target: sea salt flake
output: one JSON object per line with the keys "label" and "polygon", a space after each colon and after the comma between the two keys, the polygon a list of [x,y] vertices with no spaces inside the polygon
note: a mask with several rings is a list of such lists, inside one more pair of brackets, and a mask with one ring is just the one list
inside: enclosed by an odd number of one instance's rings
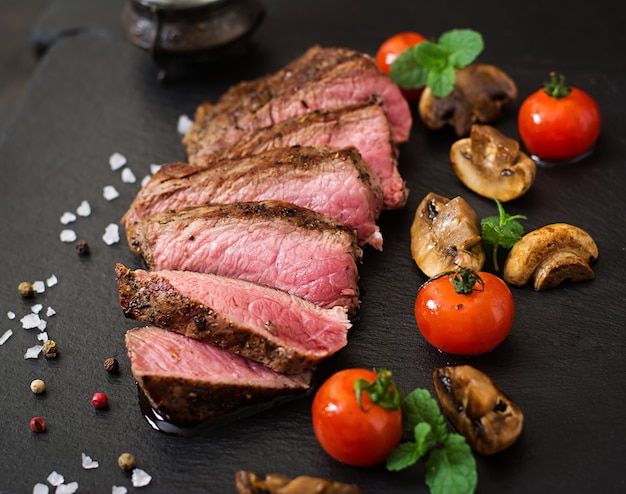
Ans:
{"label": "sea salt flake", "polygon": [[53,308],[49,306],[46,311],[46,316],[49,317],[56,315],[56,310]]}
{"label": "sea salt flake", "polygon": [[39,314],[43,308],[43,305],[41,304],[36,304],[32,306],[31,307],[31,312],[37,314]]}
{"label": "sea salt flake", "polygon": [[92,458],[84,453],[82,453],[82,467],[85,469],[94,469],[99,467],[99,463],[96,461],[92,460]]}
{"label": "sea salt flake", "polygon": [[112,494],[127,494],[127,490],[126,487],[122,486],[113,486],[112,489]]}
{"label": "sea salt flake", "polygon": [[68,484],[61,484],[56,487],[55,494],[74,494],[78,489],[78,482],[72,482]]}
{"label": "sea salt flake", "polygon": [[7,313],[7,317],[11,320],[14,320],[16,318],[16,314],[12,311],[8,311]]}
{"label": "sea salt flake", "polygon": [[20,319],[23,329],[31,329],[36,328],[40,324],[41,320],[38,314],[34,313],[31,313],[24,316]]}
{"label": "sea salt flake", "polygon": [[103,195],[106,200],[110,201],[115,199],[119,197],[119,193],[115,188],[115,187],[111,185],[108,185],[103,188]]}
{"label": "sea salt flake", "polygon": [[163,165],[159,164],[151,164],[150,167],[150,172],[153,176],[155,174],[161,169]]}
{"label": "sea salt flake", "polygon": [[184,115],[180,115],[177,124],[177,130],[179,134],[183,135],[187,133],[191,128],[193,124],[193,122],[188,116],[183,114]]}
{"label": "sea salt flake", "polygon": [[134,487],[140,487],[147,486],[151,482],[152,478],[148,473],[141,469],[135,468],[132,472],[131,480]]}
{"label": "sea salt flake", "polygon": [[4,344],[13,334],[13,333],[12,329],[8,329],[0,338],[0,346]]}
{"label": "sea salt flake", "polygon": [[46,329],[47,325],[47,321],[46,321],[42,319],[37,326],[37,329],[41,330],[39,331],[43,331]]}
{"label": "sea salt flake", "polygon": [[88,201],[87,200],[83,200],[78,207],[76,211],[77,214],[82,217],[86,217],[90,216],[91,212],[91,207]]}
{"label": "sea salt flake", "polygon": [[35,345],[35,346],[28,348],[25,354],[24,355],[24,359],[34,359],[38,358],[39,354],[43,348],[42,345]]}
{"label": "sea salt flake", "polygon": [[49,337],[47,332],[42,332],[38,334],[37,337],[38,340],[43,342],[48,341]]}
{"label": "sea salt flake", "polygon": [[120,241],[119,228],[118,224],[111,223],[106,227],[105,232],[102,237],[103,241],[108,245],[112,245]]}
{"label": "sea salt flake", "polygon": [[77,238],[77,236],[74,230],[70,229],[63,229],[60,234],[60,238],[62,242],[74,242]]}
{"label": "sea salt flake", "polygon": [[40,483],[38,483],[34,485],[33,489],[32,494],[48,494],[49,492],[49,488],[46,484]]}
{"label": "sea salt flake", "polygon": [[33,288],[36,293],[41,294],[45,292],[45,285],[43,281],[37,281],[33,282]]}
{"label": "sea salt flake", "polygon": [[52,274],[46,281],[46,285],[49,287],[55,286],[58,282],[56,275]]}
{"label": "sea salt flake", "polygon": [[64,483],[65,479],[64,479],[63,475],[62,475],[55,471],[53,471],[47,478],[48,483],[55,487]]}
{"label": "sea salt flake", "polygon": [[118,152],[114,152],[110,157],[109,159],[109,163],[112,170],[115,171],[123,167],[127,162],[127,160],[125,156]]}
{"label": "sea salt flake", "polygon": [[122,182],[127,183],[134,183],[136,182],[136,178],[134,174],[131,169],[127,167],[122,170],[121,177]]}
{"label": "sea salt flake", "polygon": [[60,219],[60,222],[64,225],[66,225],[73,222],[77,219],[76,215],[70,212],[64,212]]}
{"label": "sea salt flake", "polygon": [[150,175],[145,175],[141,181],[141,186],[143,187],[150,181],[151,177]]}

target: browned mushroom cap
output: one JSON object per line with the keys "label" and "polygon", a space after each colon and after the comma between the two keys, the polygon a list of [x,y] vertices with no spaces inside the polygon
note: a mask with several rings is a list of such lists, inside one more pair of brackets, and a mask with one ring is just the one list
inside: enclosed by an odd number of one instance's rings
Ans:
{"label": "browned mushroom cap", "polygon": [[517,96],[517,88],[514,82],[508,75],[498,68],[492,65],[480,64],[472,64],[456,72],[456,79],[455,86],[451,94],[443,98],[435,97],[427,86],[424,90],[419,100],[419,109],[420,117],[427,127],[436,130],[446,125],[452,125],[458,137],[467,136],[473,123],[489,123],[501,117],[501,107],[515,100]]}
{"label": "browned mushroom cap", "polygon": [[453,270],[461,266],[480,272],[485,260],[485,255],[482,243],[480,221],[472,207],[462,197],[457,197],[451,200],[443,196],[430,192],[425,197],[417,208],[411,228],[411,254],[417,265],[427,276],[431,277],[446,271]]}
{"label": "browned mushroom cap", "polygon": [[585,231],[575,226],[564,223],[557,223],[548,225],[532,231],[523,236],[513,247],[510,251],[504,264],[503,277],[508,283],[518,286],[523,286],[533,280],[535,290],[543,290],[555,287],[565,280],[576,281],[590,280],[594,278],[594,273],[589,264],[597,259],[599,254],[598,248],[592,237]]}
{"label": "browned mushroom cap", "polygon": [[464,436],[471,447],[482,455],[490,455],[506,449],[516,441],[522,430],[524,417],[520,408],[500,390],[498,386],[486,375],[471,366],[463,365],[461,366],[450,366],[437,369],[433,373],[433,380],[436,393],[445,415],[457,431]]}
{"label": "browned mushroom cap", "polygon": [[491,126],[474,124],[471,129],[470,137],[458,140],[451,146],[450,157],[452,167],[458,178],[470,189],[480,195],[489,198],[497,197],[501,202],[506,202],[517,198],[526,193],[534,182],[536,174],[536,165],[531,158],[521,151],[517,141],[506,136]]}
{"label": "browned mushroom cap", "polygon": [[264,476],[260,476],[253,472],[240,470],[236,472],[235,481],[237,489],[240,494],[303,494],[307,493],[326,494],[362,494],[361,489],[355,485],[331,481],[321,478],[306,476],[301,476],[291,479],[284,475],[271,473]]}

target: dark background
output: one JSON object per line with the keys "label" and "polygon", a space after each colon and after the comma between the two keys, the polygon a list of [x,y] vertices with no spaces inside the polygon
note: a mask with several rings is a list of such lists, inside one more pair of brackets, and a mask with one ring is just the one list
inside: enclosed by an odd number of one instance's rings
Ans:
{"label": "dark background", "polygon": [[[489,374],[523,409],[526,419],[523,435],[511,449],[490,458],[477,457],[480,493],[523,492],[623,492],[626,487],[624,436],[625,382],[625,235],[626,130],[622,113],[626,102],[625,6],[610,0],[561,2],[409,2],[265,1],[266,17],[247,51],[236,50],[227,57],[166,84],[157,81],[158,70],[148,54],[125,40],[119,21],[123,1],[70,0],[53,2],[0,0],[0,202],[0,335],[10,327],[15,333],[0,349],[0,492],[27,493],[54,470],[79,483],[79,492],[110,492],[113,484],[131,487],[130,478],[115,465],[119,454],[130,451],[154,480],[142,492],[235,492],[233,477],[236,469],[315,475],[359,484],[366,493],[426,492],[421,466],[399,473],[387,473],[383,466],[361,470],[336,463],[321,451],[310,428],[310,396],[193,438],[172,437],[153,431],[142,417],[123,342],[124,330],[134,326],[119,311],[113,268],[116,261],[139,267],[123,241],[108,247],[100,240],[107,224],[119,221],[140,185],[123,183],[107,162],[114,151],[124,154],[139,180],[148,172],[150,164],[185,159],[176,126],[179,114],[191,115],[200,101],[216,99],[229,85],[277,70],[313,44],[344,45],[373,55],[385,37],[409,29],[433,38],[450,29],[464,26],[482,32],[487,46],[479,61],[496,64],[515,79],[521,95],[495,126],[517,139],[516,114],[523,98],[540,87],[550,70],[561,72],[596,98],[603,114],[603,131],[592,157],[574,166],[539,170],[535,184],[524,197],[507,205],[507,212],[528,215],[527,231],[560,220],[585,228],[597,241],[600,251],[595,280],[538,294],[530,288],[514,289],[517,316],[510,336],[489,355],[468,359],[439,354],[421,339],[413,318],[413,300],[423,279],[409,255],[409,228],[417,204],[431,190],[447,196],[463,195],[481,217],[495,214],[495,205],[463,188],[449,166],[447,153],[455,137],[450,131],[428,132],[417,119],[409,142],[401,148],[400,168],[412,191],[405,210],[385,213],[379,221],[386,245],[382,254],[366,248],[361,274],[362,306],[347,348],[318,367],[316,377],[319,383],[337,369],[354,366],[391,368],[405,393],[416,387],[432,388],[430,373],[438,366],[468,362]],[[22,330],[19,320],[35,302],[56,310],[46,329],[61,349],[57,360],[23,360],[25,349],[37,343],[35,330]],[[59,241],[62,212],[73,211],[85,198],[92,205],[92,215],[69,225],[93,247],[91,256],[79,259],[73,246]],[[20,281],[44,280],[54,273],[60,282],[29,302],[21,299],[16,288]],[[89,401],[95,391],[109,394],[109,409],[95,412]],[[27,423],[36,414],[46,418],[49,431],[33,435]],[[121,374],[110,377],[102,368],[103,359],[113,356],[120,360]],[[43,396],[33,396],[28,387],[34,377],[44,379],[49,387]],[[104,185],[114,185],[122,195],[113,202],[101,198]],[[81,468],[81,452],[101,463],[95,471]],[[7,311],[16,312],[16,321],[6,318]]]}

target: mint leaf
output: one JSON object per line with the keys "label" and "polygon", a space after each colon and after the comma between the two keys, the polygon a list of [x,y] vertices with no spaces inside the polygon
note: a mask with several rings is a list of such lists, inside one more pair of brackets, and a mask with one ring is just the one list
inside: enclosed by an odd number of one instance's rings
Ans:
{"label": "mint leaf", "polygon": [[414,55],[418,64],[428,70],[441,71],[446,67],[448,53],[437,44],[430,41],[425,41],[410,49],[414,50]]}
{"label": "mint leaf", "polygon": [[399,471],[409,467],[417,462],[424,455],[418,449],[415,442],[405,442],[400,444],[391,452],[386,461],[386,467],[388,471]]}
{"label": "mint leaf", "polygon": [[425,422],[431,426],[433,436],[439,441],[443,441],[448,434],[446,425],[442,414],[436,401],[431,395],[428,390],[422,389],[416,389],[406,396],[402,405],[402,411],[403,415],[402,420],[405,431],[411,433],[420,422]]}
{"label": "mint leaf", "polygon": [[438,97],[445,97],[453,91],[456,78],[455,70],[451,66],[447,66],[441,71],[435,72],[437,71],[431,70],[428,74],[427,81],[427,85],[431,90],[432,94]]}
{"label": "mint leaf", "polygon": [[470,448],[463,436],[454,433],[449,435],[443,445],[443,449],[437,449],[432,451],[426,463],[425,480],[430,489],[431,494],[469,494],[474,493],[477,485],[477,477],[476,464]]}
{"label": "mint leaf", "polygon": [[415,56],[415,51],[411,49],[407,49],[399,55],[392,65],[390,71],[390,78],[399,86],[406,89],[425,87],[427,80],[428,70],[419,64]]}
{"label": "mint leaf", "polygon": [[455,68],[462,68],[473,62],[476,58],[484,49],[484,42],[482,36],[478,32],[468,29],[457,29],[444,33],[439,40],[439,44],[448,55],[448,60],[451,66]]}
{"label": "mint leaf", "polygon": [[486,217],[481,220],[481,236],[485,242],[492,245],[493,263],[495,271],[499,271],[497,256],[498,248],[501,247],[508,249],[512,248],[524,235],[524,226],[517,220],[527,220],[526,216],[522,215],[510,215],[506,213],[500,201],[496,197],[495,200],[499,212],[499,216],[494,216]]}

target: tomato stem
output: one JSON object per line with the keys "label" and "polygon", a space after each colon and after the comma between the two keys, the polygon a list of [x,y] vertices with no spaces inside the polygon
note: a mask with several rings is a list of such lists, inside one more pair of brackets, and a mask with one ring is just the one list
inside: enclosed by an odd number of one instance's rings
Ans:
{"label": "tomato stem", "polygon": [[571,93],[571,88],[567,85],[565,76],[561,74],[558,78],[558,80],[555,72],[551,72],[549,81],[544,84],[544,89],[547,94],[551,97],[556,99],[560,99],[565,97]]}
{"label": "tomato stem", "polygon": [[469,295],[476,289],[475,287],[477,283],[484,287],[484,283],[476,271],[469,268],[460,267],[456,270],[443,272],[429,279],[427,283],[436,279],[447,276],[448,280],[452,283],[457,294]]}
{"label": "tomato stem", "polygon": [[379,371],[375,382],[370,382],[365,379],[359,379],[354,382],[354,389],[356,396],[357,402],[362,410],[366,411],[362,402],[362,393],[366,393],[372,402],[388,410],[396,410],[400,408],[401,395],[396,385],[392,380],[392,372],[384,368]]}

